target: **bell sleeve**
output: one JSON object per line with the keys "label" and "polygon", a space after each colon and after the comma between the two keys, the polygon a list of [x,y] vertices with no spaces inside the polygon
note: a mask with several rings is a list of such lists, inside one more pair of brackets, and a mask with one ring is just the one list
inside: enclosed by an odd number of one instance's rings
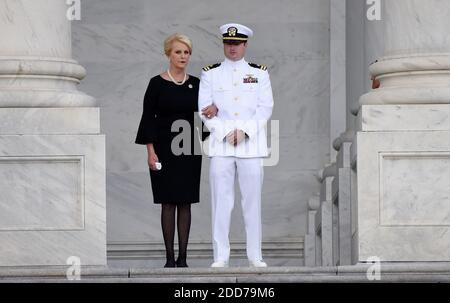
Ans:
{"label": "bell sleeve", "polygon": [[143,104],[143,111],[137,134],[135,141],[136,144],[146,145],[157,141],[157,133],[156,110],[157,98],[158,86],[155,82],[155,78],[150,80],[149,84],[145,93]]}

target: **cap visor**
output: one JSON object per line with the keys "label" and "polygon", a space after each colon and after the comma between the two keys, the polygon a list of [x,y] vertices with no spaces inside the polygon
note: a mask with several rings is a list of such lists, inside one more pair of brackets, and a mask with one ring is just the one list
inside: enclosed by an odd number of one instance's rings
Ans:
{"label": "cap visor", "polygon": [[234,45],[239,45],[239,44],[247,42],[246,40],[223,40],[224,45],[225,44]]}

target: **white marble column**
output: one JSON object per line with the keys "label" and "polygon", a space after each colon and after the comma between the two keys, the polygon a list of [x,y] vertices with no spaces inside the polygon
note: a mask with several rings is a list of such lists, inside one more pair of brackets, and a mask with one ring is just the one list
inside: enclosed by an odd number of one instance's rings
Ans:
{"label": "white marble column", "polygon": [[71,24],[65,15],[69,7],[64,0],[0,0],[0,193],[0,266],[67,265],[67,261],[79,259],[82,265],[106,265],[105,178],[105,138],[100,133],[99,109],[95,107],[95,99],[77,90],[76,86],[85,75],[85,69],[71,58]]}
{"label": "white marble column", "polygon": [[0,6],[0,107],[65,107],[72,106],[83,107],[95,105],[95,99],[77,90],[76,86],[86,74],[86,70],[71,58],[71,25],[66,16],[66,12],[69,8],[64,0],[1,0]]}
{"label": "white marble column", "polygon": [[450,104],[450,88],[448,84],[450,77],[450,36],[448,32],[450,25],[450,2],[439,0],[402,0],[398,1],[386,0],[384,4],[383,16],[384,20],[384,38],[385,46],[384,57],[371,67],[371,73],[381,81],[381,88],[361,97],[360,104]]}
{"label": "white marble column", "polygon": [[450,191],[447,183],[450,177],[450,69],[450,36],[448,32],[450,25],[450,2],[439,0],[384,0],[382,16],[384,31],[384,56],[370,68],[371,73],[381,81],[381,87],[362,96],[358,115],[357,158],[358,203],[357,208],[357,261],[363,262],[373,255],[384,261],[450,261]]}

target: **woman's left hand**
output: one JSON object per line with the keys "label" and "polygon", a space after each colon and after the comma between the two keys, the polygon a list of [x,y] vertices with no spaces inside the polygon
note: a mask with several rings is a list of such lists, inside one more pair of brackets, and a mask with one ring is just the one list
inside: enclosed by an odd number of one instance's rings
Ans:
{"label": "woman's left hand", "polygon": [[202,115],[203,115],[209,119],[210,119],[216,116],[217,112],[218,112],[218,108],[213,104],[210,105],[202,109]]}

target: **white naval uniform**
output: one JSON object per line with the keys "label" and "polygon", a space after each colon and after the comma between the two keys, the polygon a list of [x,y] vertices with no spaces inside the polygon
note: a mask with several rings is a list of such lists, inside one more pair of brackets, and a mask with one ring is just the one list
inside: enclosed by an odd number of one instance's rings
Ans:
{"label": "white naval uniform", "polygon": [[[228,261],[230,254],[229,235],[231,215],[234,204],[234,189],[235,175],[237,171],[242,198],[241,202],[245,224],[247,243],[247,255],[250,260],[262,260],[261,247],[261,193],[263,177],[262,157],[268,156],[265,126],[272,113],[273,103],[273,98],[269,75],[265,67],[250,64],[243,59],[236,62],[226,59],[223,63],[205,68],[202,72],[199,93],[199,114],[210,132],[208,154],[211,158],[210,173],[210,182],[212,202],[212,231],[214,254],[214,261]],[[241,129],[249,136],[235,147],[224,140],[227,134],[234,129]],[[214,103],[218,109],[217,116],[211,119],[207,119],[201,115],[201,109]]]}

